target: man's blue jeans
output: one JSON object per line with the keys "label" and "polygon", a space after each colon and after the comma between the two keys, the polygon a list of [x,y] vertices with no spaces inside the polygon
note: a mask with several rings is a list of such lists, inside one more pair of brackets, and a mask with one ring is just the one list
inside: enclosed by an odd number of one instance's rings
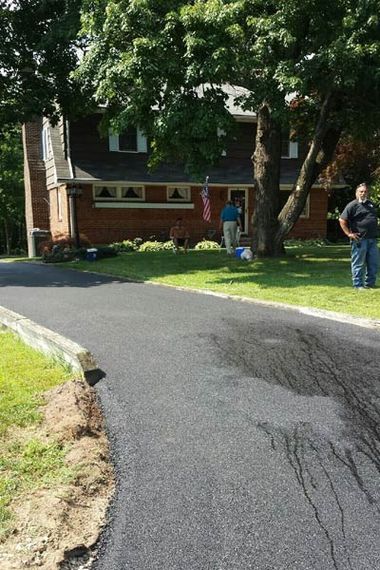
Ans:
{"label": "man's blue jeans", "polygon": [[379,258],[379,253],[376,239],[362,239],[357,241],[352,241],[351,248],[351,264],[353,284],[354,287],[361,287],[365,286],[372,287],[375,285]]}

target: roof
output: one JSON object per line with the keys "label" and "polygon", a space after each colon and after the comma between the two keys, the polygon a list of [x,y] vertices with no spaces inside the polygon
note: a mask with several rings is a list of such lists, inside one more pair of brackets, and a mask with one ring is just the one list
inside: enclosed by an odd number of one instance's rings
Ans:
{"label": "roof", "polygon": [[[186,174],[183,164],[175,163],[162,163],[155,170],[150,171],[147,164],[149,157],[146,153],[110,152],[107,137],[100,137],[98,130],[99,116],[93,115],[74,122],[70,126],[70,150],[73,178],[77,181],[87,182],[104,181],[110,182],[115,181],[138,182],[144,184],[163,184],[194,183],[201,182]],[[253,168],[251,158],[254,142],[256,125],[251,122],[238,122],[236,138],[231,137],[228,142],[227,155],[221,157],[218,164],[209,168],[207,172],[211,184],[230,184],[253,185]],[[300,161],[296,159],[282,159],[281,184],[292,184],[295,180]],[[68,174],[68,164],[60,160],[57,164],[57,174],[58,182],[64,182],[71,178]]]}

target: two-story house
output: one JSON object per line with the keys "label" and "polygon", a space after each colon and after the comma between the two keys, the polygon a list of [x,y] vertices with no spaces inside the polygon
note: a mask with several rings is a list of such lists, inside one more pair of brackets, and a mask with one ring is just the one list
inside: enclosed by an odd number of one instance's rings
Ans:
{"label": "two-story house", "polygon": [[[237,122],[237,135],[229,140],[218,165],[209,169],[209,190],[211,205],[211,223],[205,222],[202,217],[203,205],[200,193],[203,185],[194,182],[178,164],[163,164],[151,173],[147,168],[149,145],[140,128],[132,127],[120,135],[111,134],[107,137],[101,137],[98,130],[100,112],[72,122],[62,120],[54,128],[46,118],[24,125],[26,212],[30,256],[33,250],[29,232],[34,228],[50,230],[52,235],[65,234],[74,235],[76,224],[80,233],[86,235],[93,244],[106,244],[128,238],[156,236],[157,240],[167,238],[169,229],[177,217],[182,217],[190,230],[192,242],[214,236],[219,239],[218,231],[220,211],[227,199],[239,199],[242,209],[243,235],[249,238],[252,232],[251,221],[255,201],[254,194],[252,156],[255,140],[256,116],[235,106],[232,96],[228,102],[230,112]],[[311,238],[326,237],[327,192],[317,184],[312,190],[303,213],[291,233],[290,237]],[[281,163],[281,197],[284,204],[295,179],[305,149],[299,148],[298,143],[284,140]],[[80,196],[73,200],[69,195],[73,187],[80,189]]]}

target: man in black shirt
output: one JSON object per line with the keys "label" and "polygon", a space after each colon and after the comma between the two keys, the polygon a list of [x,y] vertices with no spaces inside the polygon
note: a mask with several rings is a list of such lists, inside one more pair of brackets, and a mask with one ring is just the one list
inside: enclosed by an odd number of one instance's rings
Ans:
{"label": "man in black shirt", "polygon": [[340,225],[343,231],[351,239],[351,262],[353,285],[357,290],[361,290],[375,287],[376,278],[379,254],[377,246],[377,235],[378,229],[377,214],[375,206],[368,198],[368,189],[366,184],[362,183],[356,189],[356,199],[350,202],[343,211],[339,219]]}

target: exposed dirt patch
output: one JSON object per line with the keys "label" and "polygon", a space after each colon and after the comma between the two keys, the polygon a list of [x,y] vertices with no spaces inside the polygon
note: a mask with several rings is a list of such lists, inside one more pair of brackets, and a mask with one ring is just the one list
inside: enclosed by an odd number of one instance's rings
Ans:
{"label": "exposed dirt patch", "polygon": [[58,441],[67,445],[69,450],[66,456],[66,464],[74,470],[75,474],[70,483],[48,488],[40,488],[34,492],[17,498],[11,506],[15,517],[14,532],[0,546],[0,567],[4,570],[23,570],[27,568],[40,568],[44,570],[51,570],[90,567],[86,562],[91,556],[91,548],[96,542],[100,531],[105,522],[107,507],[114,488],[113,472],[108,460],[108,443],[104,432],[102,418],[96,399],[94,390],[81,380],[75,380],[60,386],[47,393],[47,402],[43,409],[44,421],[34,432],[33,436],[41,439]]}

